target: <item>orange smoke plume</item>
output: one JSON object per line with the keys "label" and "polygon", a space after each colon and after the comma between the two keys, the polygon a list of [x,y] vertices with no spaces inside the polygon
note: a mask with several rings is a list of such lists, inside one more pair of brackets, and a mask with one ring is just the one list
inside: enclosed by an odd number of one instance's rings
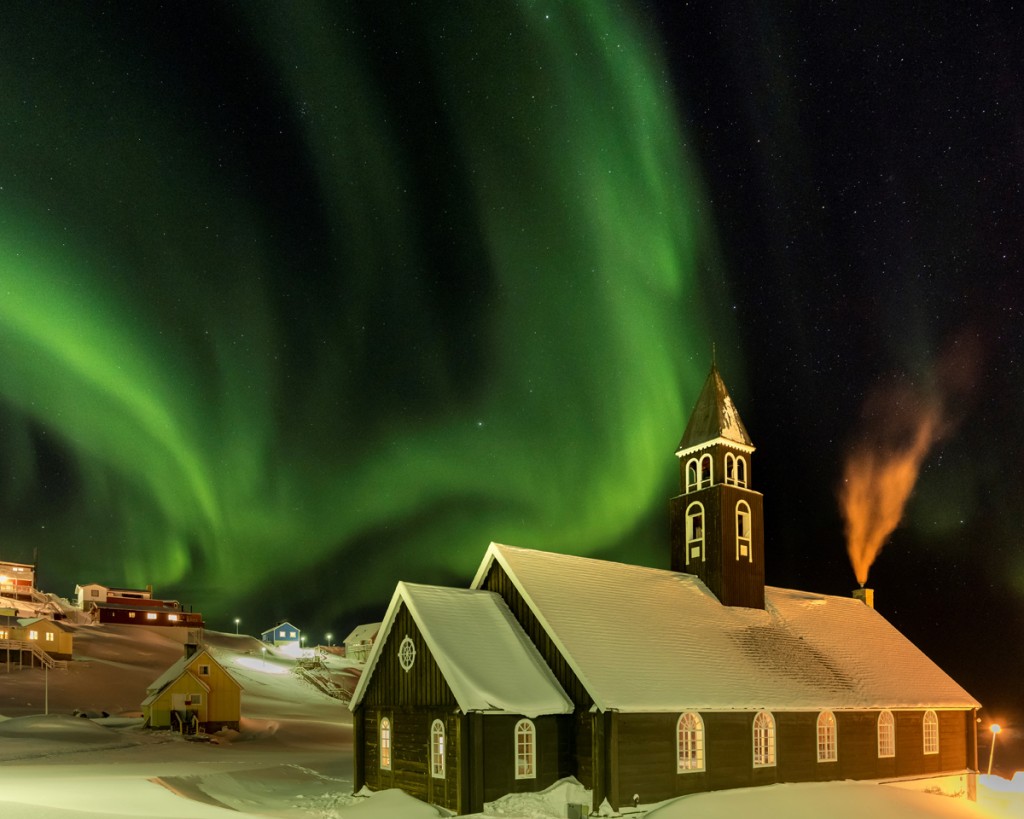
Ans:
{"label": "orange smoke plume", "polygon": [[964,332],[954,339],[932,371],[928,391],[917,391],[904,387],[894,387],[875,394],[865,406],[864,415],[866,433],[847,458],[838,497],[846,528],[847,549],[858,582],[863,586],[867,581],[869,571],[886,540],[899,524],[923,462],[933,444],[955,425],[946,408],[955,407],[962,413],[978,372],[981,348],[977,336]]}
{"label": "orange smoke plume", "polygon": [[867,581],[869,570],[888,537],[900,522],[907,501],[915,485],[922,461],[939,435],[942,424],[940,411],[936,405],[920,405],[908,408],[902,400],[894,404],[901,412],[892,414],[886,421],[886,431],[852,452],[846,462],[838,499],[846,524],[847,549],[858,582],[863,586]]}

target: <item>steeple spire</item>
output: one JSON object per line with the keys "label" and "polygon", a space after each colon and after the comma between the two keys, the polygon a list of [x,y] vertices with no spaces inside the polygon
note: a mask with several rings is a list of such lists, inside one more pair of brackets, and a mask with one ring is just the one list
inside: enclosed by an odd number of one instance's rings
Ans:
{"label": "steeple spire", "polygon": [[710,371],[692,412],[686,428],[677,450],[679,456],[691,449],[720,439],[752,450],[754,445],[720,375],[714,360]]}

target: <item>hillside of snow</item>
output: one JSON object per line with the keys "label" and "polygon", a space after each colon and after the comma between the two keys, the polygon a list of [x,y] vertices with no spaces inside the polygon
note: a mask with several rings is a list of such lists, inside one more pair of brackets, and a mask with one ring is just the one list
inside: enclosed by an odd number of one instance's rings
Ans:
{"label": "hillside of snow", "polygon": [[[0,666],[0,816],[4,819],[95,819],[113,817],[151,817],[243,819],[250,817],[308,817],[354,819],[414,819],[448,814],[393,790],[367,797],[352,795],[351,718],[346,706],[299,676],[295,655],[263,646],[256,638],[207,631],[205,644],[243,686],[241,731],[222,732],[210,741],[191,741],[166,731],[141,729],[140,705],[148,685],[183,654],[183,645],[167,630],[145,627],[77,624],[75,630],[75,660],[67,672]],[[869,783],[787,785],[695,795],[658,806],[644,806],[652,819],[753,816],[901,819],[908,816],[942,819],[1024,817],[1024,776],[1016,784],[982,776],[978,804]],[[566,783],[547,794],[510,796],[486,807],[485,815],[519,819],[552,819],[565,816]],[[353,690],[360,668],[338,656],[326,657],[332,679],[342,690]]]}

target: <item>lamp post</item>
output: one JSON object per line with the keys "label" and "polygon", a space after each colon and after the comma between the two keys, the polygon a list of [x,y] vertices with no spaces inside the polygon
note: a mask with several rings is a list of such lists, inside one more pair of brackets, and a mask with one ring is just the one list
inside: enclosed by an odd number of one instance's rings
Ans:
{"label": "lamp post", "polygon": [[262,647],[261,648],[263,663],[264,669],[266,666],[266,650],[267,652],[266,646]]}
{"label": "lamp post", "polygon": [[1000,724],[994,723],[989,727],[992,733],[992,741],[990,749],[990,757],[987,774],[991,776],[994,756],[994,750],[997,736],[1001,730]]}
{"label": "lamp post", "polygon": [[239,633],[239,626],[241,618],[237,617],[233,619],[235,624],[236,630],[236,637]]}
{"label": "lamp post", "polygon": [[328,642],[329,647],[333,645],[332,640],[333,636],[332,633],[326,633],[326,638]]}

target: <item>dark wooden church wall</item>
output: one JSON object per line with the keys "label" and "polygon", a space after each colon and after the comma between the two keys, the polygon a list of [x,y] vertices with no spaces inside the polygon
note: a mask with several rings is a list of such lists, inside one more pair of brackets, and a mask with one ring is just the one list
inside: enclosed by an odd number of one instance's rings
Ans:
{"label": "dark wooden church wall", "polygon": [[516,780],[516,743],[515,728],[521,717],[510,715],[485,715],[482,720],[484,760],[483,783],[484,801],[492,801],[508,793],[534,792],[542,790],[571,773],[571,748],[573,744],[574,721],[572,716],[543,716],[534,718],[536,746],[536,777]]}

